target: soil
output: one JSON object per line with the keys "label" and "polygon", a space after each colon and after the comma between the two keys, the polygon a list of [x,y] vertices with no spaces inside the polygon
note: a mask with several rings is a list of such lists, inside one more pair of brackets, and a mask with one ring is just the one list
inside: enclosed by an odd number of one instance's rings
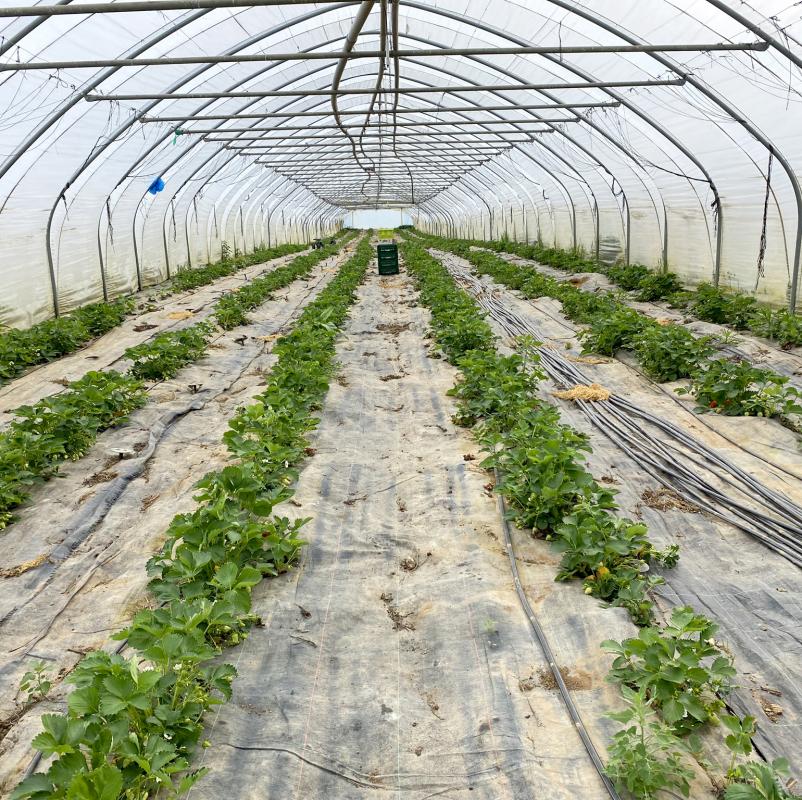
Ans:
{"label": "soil", "polygon": [[680,496],[676,491],[665,487],[661,487],[657,489],[647,489],[642,492],[641,497],[643,504],[655,510],[663,511],[675,510],[687,513],[700,513],[700,509]]}
{"label": "soil", "polygon": [[[583,670],[574,669],[567,667],[559,667],[560,674],[567,688],[572,691],[579,691],[590,690],[593,686],[593,680],[591,674]],[[540,668],[537,673],[538,678],[537,683],[540,687],[550,690],[557,690],[558,686],[554,675],[551,671],[544,668]]]}
{"label": "soil", "polygon": [[87,486],[94,486],[102,483],[106,483],[111,481],[119,475],[116,471],[101,471],[83,480],[82,485]]}

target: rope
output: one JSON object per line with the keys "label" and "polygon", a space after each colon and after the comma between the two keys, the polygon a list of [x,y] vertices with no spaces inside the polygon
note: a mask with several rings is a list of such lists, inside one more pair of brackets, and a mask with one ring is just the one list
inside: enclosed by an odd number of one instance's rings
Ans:
{"label": "rope", "polygon": [[769,158],[766,177],[766,187],[762,220],[762,225],[757,266],[757,275],[755,285],[756,289],[760,279],[765,276],[764,262],[767,245],[767,223],[769,203],[771,191],[771,178],[774,156],[773,147],[769,148]]}

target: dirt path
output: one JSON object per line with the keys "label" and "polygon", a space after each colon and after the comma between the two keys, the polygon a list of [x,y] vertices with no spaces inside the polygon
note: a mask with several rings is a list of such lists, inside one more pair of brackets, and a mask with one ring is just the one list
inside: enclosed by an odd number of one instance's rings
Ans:
{"label": "dirt path", "polygon": [[[15,578],[0,579],[0,721],[14,712],[16,691],[22,673],[38,659],[45,659],[51,672],[69,670],[86,650],[103,646],[145,602],[145,562],[157,547],[173,515],[191,509],[194,483],[207,472],[222,467],[228,458],[220,439],[237,407],[262,390],[265,371],[272,365],[271,345],[332,278],[344,256],[331,257],[316,268],[311,277],[276,292],[275,297],[252,313],[252,324],[222,337],[203,360],[181,371],[175,380],[159,385],[150,405],[134,414],[126,426],[104,433],[85,459],[65,466],[62,476],[41,487],[13,527],[0,537],[3,565],[10,567],[47,556],[41,565]],[[39,715],[60,708],[60,693],[25,716],[0,743],[0,773],[9,781],[30,758],[29,742],[37,731]]]}
{"label": "dirt path", "polygon": [[212,307],[222,294],[240,287],[246,282],[282,266],[308,251],[303,251],[256,265],[192,291],[175,294],[163,300],[158,299],[159,291],[157,287],[135,296],[137,300],[154,309],[127,318],[121,325],[72,354],[34,368],[0,387],[0,429],[8,424],[13,417],[7,412],[22,405],[31,404],[62,389],[62,382],[78,380],[90,371],[108,369],[122,359],[123,352],[128,348],[150,340],[156,335],[171,330],[177,330],[199,322],[211,315]]}
{"label": "dirt path", "polygon": [[[362,288],[337,354],[343,371],[330,390],[315,443],[316,455],[306,464],[290,514],[311,517],[301,568],[260,588],[255,609],[266,623],[229,657],[239,668],[232,701],[221,708],[207,735],[212,742],[201,760],[211,771],[190,793],[192,800],[278,798],[285,800],[362,800],[369,797],[448,798],[452,800],[529,800],[534,796],[599,800],[606,796],[555,690],[538,672],[546,669],[515,595],[503,546],[496,502],[485,487],[489,477],[470,457],[476,452],[472,438],[451,424],[452,403],[445,395],[456,375],[445,362],[427,357],[426,318],[406,277],[382,278],[373,275]],[[524,550],[531,569],[526,580],[536,607],[558,612],[548,623],[560,660],[567,668],[597,740],[600,709],[610,707],[612,691],[602,681],[605,660],[596,647],[601,639],[631,632],[623,612],[603,610],[580,599],[581,587],[554,584],[552,560]]]}

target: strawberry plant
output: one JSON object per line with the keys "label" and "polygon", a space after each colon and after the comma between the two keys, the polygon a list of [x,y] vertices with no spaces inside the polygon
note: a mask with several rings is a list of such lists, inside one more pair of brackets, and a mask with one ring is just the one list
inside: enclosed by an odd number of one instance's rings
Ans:
{"label": "strawberry plant", "polygon": [[505,430],[512,425],[520,411],[534,406],[533,397],[539,381],[545,376],[537,366],[528,367],[526,361],[520,355],[500,356],[495,351],[474,350],[467,353],[456,362],[461,374],[455,387],[448,391],[449,395],[457,398],[458,409],[453,422],[464,427],[474,427],[480,420],[497,430]]}
{"label": "strawberry plant", "polygon": [[610,294],[602,292],[598,293],[586,292],[577,289],[569,284],[561,284],[558,291],[554,296],[562,303],[562,310],[566,317],[576,322],[585,324],[592,322],[600,317],[607,317],[622,309],[623,305]]}
{"label": "strawberry plant", "polygon": [[46,698],[52,686],[52,677],[48,672],[48,666],[44,661],[39,661],[29,670],[23,676],[20,683],[20,692],[25,695],[25,703],[28,704],[34,703]]}
{"label": "strawberry plant", "polygon": [[770,764],[752,761],[742,765],[738,769],[738,780],[727,787],[724,793],[724,800],[802,800],[802,796],[791,791],[784,785],[783,778],[789,774],[789,766],[786,759],[778,758]]}
{"label": "strawberry plant", "polygon": [[105,372],[90,372],[63,392],[44,399],[30,406],[22,406],[14,411],[15,418],[4,433],[0,433],[0,527],[5,527],[12,518],[11,511],[24,502],[35,484],[56,474],[60,463],[82,457],[102,431],[122,423],[130,412],[145,404],[146,394],[140,381],[113,371]]}
{"label": "strawberry plant", "polygon": [[85,306],[66,316],[42,322],[24,330],[10,329],[0,332],[0,381],[15,377],[30,367],[55,360],[75,351],[92,339],[118,326],[133,309],[133,299],[127,298],[108,303],[97,303]]}
{"label": "strawberry plant", "polygon": [[649,270],[642,265],[634,264],[623,266],[612,266],[607,268],[606,273],[608,277],[625,291],[632,291],[640,288],[642,282],[651,274]]}
{"label": "strawberry plant", "polygon": [[583,343],[583,352],[612,356],[620,349],[631,349],[634,345],[635,340],[649,327],[657,324],[632,309],[623,307],[606,316],[598,315],[591,320],[589,328],[580,333],[580,337]]}
{"label": "strawberry plant", "polygon": [[638,289],[637,299],[646,302],[652,302],[664,299],[674,295],[682,290],[682,284],[677,275],[671,272],[654,273],[650,272],[641,279],[636,288]]}
{"label": "strawberry plant", "polygon": [[669,295],[665,299],[667,305],[671,308],[680,309],[687,312],[694,297],[694,292],[687,290],[682,290]]}
{"label": "strawberry plant", "polygon": [[721,725],[728,732],[725,736],[725,744],[732,754],[728,775],[737,776],[737,756],[749,756],[752,752],[752,739],[757,730],[756,719],[750,715],[742,718],[732,715],[722,714],[719,718]]}
{"label": "strawberry plant", "polygon": [[695,397],[700,411],[710,411],[730,416],[753,416],[770,417],[791,414],[802,414],[802,405],[799,401],[802,393],[789,384],[789,379],[772,371],[755,368],[747,362],[717,359],[709,362],[704,369],[694,375],[690,388],[682,388],[675,390],[680,394],[692,393]]}
{"label": "strawberry plant", "polygon": [[738,757],[749,757],[753,751],[752,739],[757,732],[756,719],[750,715],[742,718],[730,715],[720,715],[720,721],[725,731],[725,744],[733,755],[727,775],[731,782],[724,792],[724,798],[731,800],[802,800],[799,795],[792,794],[787,789],[783,780],[789,773],[789,764],[785,758],[779,758],[770,763],[750,761],[738,763]]}
{"label": "strawberry plant", "polygon": [[715,644],[715,635],[719,626],[687,606],[673,609],[669,624],[662,630],[652,627],[642,628],[636,637],[619,642],[608,640],[602,643],[602,648],[616,656],[607,679],[644,694],[661,712],[662,717],[678,735],[684,735],[715,717],[724,705],[721,697],[731,691],[735,670],[732,665],[732,659]]}
{"label": "strawberry plant", "polygon": [[661,720],[652,707],[655,700],[647,697],[645,693],[623,687],[622,692],[627,709],[607,715],[626,726],[615,735],[609,750],[609,758],[605,770],[619,791],[626,791],[633,797],[643,800],[659,800],[665,793],[678,792],[684,797],[689,797],[693,772],[688,765],[689,750],[686,744]]}
{"label": "strawberry plant", "polygon": [[731,325],[737,330],[742,330],[748,328],[757,309],[757,301],[749,296],[728,292],[707,283],[703,283],[698,286],[695,293],[691,295],[690,311],[700,319],[713,323]]}
{"label": "strawberry plant", "polygon": [[123,356],[133,362],[128,372],[135,377],[144,380],[157,381],[174,377],[182,367],[197,360],[205,354],[213,329],[209,322],[203,322],[177,331],[172,331],[159,334],[147,342],[127,349]]}
{"label": "strawberry plant", "polygon": [[649,376],[660,382],[672,381],[689,377],[697,372],[700,364],[706,360],[714,351],[711,337],[695,337],[683,326],[675,324],[648,326],[633,341],[634,349],[640,365]]}
{"label": "strawberry plant", "polygon": [[549,538],[554,540],[555,549],[563,554],[557,580],[583,579],[586,593],[617,606],[626,607],[636,624],[647,625],[652,615],[647,593],[664,580],[648,576],[647,571],[650,563],[675,566],[678,556],[678,547],[672,546],[664,553],[657,551],[649,542],[646,525],[610,515],[605,507],[597,501],[593,502],[584,501],[576,504],[572,512],[555,525]]}
{"label": "strawberry plant", "polygon": [[550,276],[543,275],[535,270],[527,270],[523,272],[523,278],[520,284],[520,290],[524,297],[531,298],[536,298],[544,296],[553,297],[559,296],[560,290],[563,285],[560,281]]}
{"label": "strawberry plant", "polygon": [[802,317],[787,310],[777,310],[766,308],[760,308],[751,316],[748,326],[755,335],[777,341],[785,350],[802,345]]}
{"label": "strawberry plant", "polygon": [[600,487],[583,465],[585,454],[590,450],[586,436],[559,422],[559,412],[554,406],[546,405],[523,415],[508,429],[480,439],[491,453],[481,465],[496,468],[501,472],[501,480],[497,487],[510,504],[510,517],[518,527],[541,532],[554,528],[581,501],[592,501],[608,508],[612,507],[612,492]]}

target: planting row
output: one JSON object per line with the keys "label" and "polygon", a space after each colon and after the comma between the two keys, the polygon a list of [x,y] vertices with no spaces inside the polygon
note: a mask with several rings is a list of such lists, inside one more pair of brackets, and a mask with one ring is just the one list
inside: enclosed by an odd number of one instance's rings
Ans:
{"label": "planting row", "polygon": [[[135,298],[128,297],[109,302],[99,302],[82,307],[66,316],[41,322],[27,329],[10,329],[0,332],[0,384],[21,374],[30,367],[56,360],[77,350],[92,340],[119,326],[135,309]],[[196,289],[248,267],[308,249],[306,245],[287,244],[271,248],[260,248],[249,254],[228,258],[201,268],[182,270],[162,287],[160,297],[164,298],[176,293]]]}
{"label": "planting row", "polygon": [[607,266],[585,258],[578,252],[502,240],[491,242],[472,242],[474,245],[512,254],[571,272],[597,272],[603,274],[625,291],[634,292],[637,299],[645,302],[666,301],[671,307],[680,309],[706,322],[730,326],[739,331],[748,330],[757,335],[776,342],[783,348],[802,346],[802,316],[783,309],[775,309],[746,294],[722,289],[709,283],[702,283],[693,291],[684,288],[678,276],[671,272],[653,272],[643,265]]}
{"label": "planting row", "polygon": [[692,758],[701,758],[699,741],[693,734],[705,726],[722,725],[732,754],[726,793],[727,800],[790,799],[779,778],[788,765],[780,761],[771,766],[741,758],[751,754],[755,719],[725,715],[723,698],[733,687],[734,670],[731,657],[715,643],[716,624],[686,606],[674,610],[667,626],[655,624],[650,589],[664,581],[649,570],[656,565],[671,567],[679,558],[676,546],[659,553],[649,541],[645,525],[615,516],[614,492],[600,485],[584,466],[588,438],[560,422],[558,410],[537,398],[536,389],[543,376],[531,341],[519,341],[516,354],[504,357],[497,352],[494,337],[477,304],[456,285],[445,267],[425,250],[418,240],[407,239],[403,246],[405,261],[432,313],[432,338],[445,357],[460,370],[461,376],[451,393],[457,399],[456,423],[470,428],[487,455],[482,465],[499,471],[497,490],[506,498],[514,524],[549,540],[562,555],[557,580],[582,579],[586,594],[627,609],[641,629],[637,637],[620,642],[606,642],[603,647],[617,655],[608,679],[620,686],[627,709],[612,716],[625,725],[610,744],[607,771],[620,790],[648,800],[664,790],[689,796]]}
{"label": "planting row", "polygon": [[[158,334],[149,341],[126,350],[123,356],[132,363],[126,375],[116,371],[92,372],[68,385],[65,391],[12,411],[16,418],[0,436],[0,529],[11,522],[13,510],[26,501],[35,485],[52,477],[64,461],[80,459],[102,431],[124,422],[128,413],[146,403],[146,391],[143,381],[158,381],[174,377],[181,368],[201,358],[205,353],[214,331],[213,323],[205,321],[180,330]],[[224,330],[249,321],[246,312],[264,302],[272,292],[310,274],[316,264],[338,251],[341,242],[297,257],[291,262],[222,297],[213,315]]]}
{"label": "planting row", "polygon": [[527,298],[551,297],[561,302],[563,313],[570,319],[587,327],[579,333],[585,351],[611,356],[621,349],[633,351],[646,375],[659,382],[691,379],[690,387],[677,389],[680,394],[693,393],[700,411],[711,411],[731,416],[753,416],[776,417],[791,427],[799,427],[787,416],[802,414],[802,393],[789,383],[789,379],[771,370],[758,368],[743,360],[714,358],[716,340],[710,336],[696,337],[681,324],[663,324],[629,307],[612,293],[584,291],[568,282],[563,282],[532,269],[521,268],[486,250],[473,249],[469,242],[428,237],[423,241],[454,253],[469,261],[482,274],[487,275],[497,282],[519,291]]}
{"label": "planting row", "polygon": [[258,248],[250,253],[224,257],[220,261],[199,268],[182,270],[160,287],[159,297],[164,298],[180,292],[190,291],[209,284],[221,278],[230,276],[248,267],[270,261],[308,249],[308,244],[285,244],[269,248]]}
{"label": "planting row", "polygon": [[88,654],[66,679],[76,687],[67,697],[67,713],[43,716],[43,730],[32,743],[45,757],[55,757],[46,772],[34,774],[21,783],[11,798],[114,798],[180,797],[199,779],[204,770],[190,771],[190,759],[202,736],[205,712],[229,698],[236,669],[218,658],[224,647],[242,642],[257,619],[251,612],[252,589],[264,578],[290,569],[302,544],[299,533],[306,520],[291,521],[273,513],[276,506],[292,496],[294,482],[331,377],[335,370],[335,341],[373,254],[365,239],[326,289],[306,309],[291,333],[277,342],[274,352],[278,357],[265,392],[236,414],[224,439],[233,463],[220,471],[208,474],[197,485],[197,510],[174,517],[162,548],[148,563],[149,587],[160,607],[137,613],[128,629],[115,635],[136,652],[129,658],[100,651]]}

